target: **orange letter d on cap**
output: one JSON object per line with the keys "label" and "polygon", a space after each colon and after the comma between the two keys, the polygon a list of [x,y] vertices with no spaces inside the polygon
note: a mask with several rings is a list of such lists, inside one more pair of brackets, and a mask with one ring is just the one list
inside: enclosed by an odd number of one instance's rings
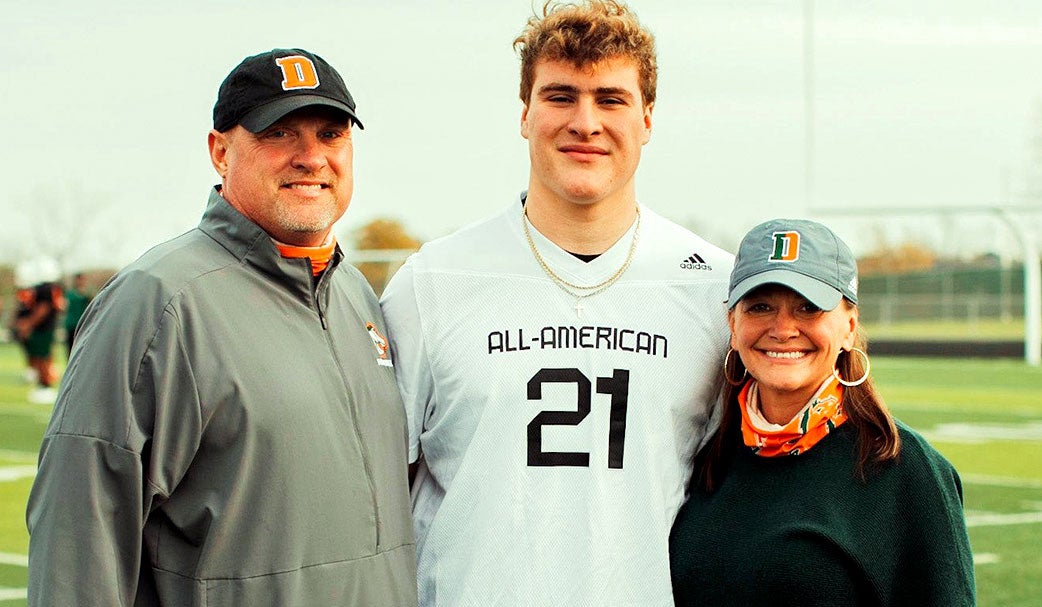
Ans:
{"label": "orange letter d on cap", "polygon": [[282,89],[286,90],[301,89],[313,89],[319,86],[318,78],[315,66],[306,56],[287,56],[275,59],[277,65],[281,68],[283,75]]}

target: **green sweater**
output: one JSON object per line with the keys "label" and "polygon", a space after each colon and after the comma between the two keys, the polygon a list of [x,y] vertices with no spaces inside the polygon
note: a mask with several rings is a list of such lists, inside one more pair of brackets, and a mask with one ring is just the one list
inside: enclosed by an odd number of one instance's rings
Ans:
{"label": "green sweater", "polygon": [[800,456],[770,458],[755,456],[735,438],[736,457],[720,488],[710,496],[697,488],[679,512],[671,533],[670,554],[676,607],[692,605],[761,606],[900,605],[957,607],[976,604],[972,557],[963,514],[961,481],[952,465],[915,432],[898,423],[901,445],[900,459],[862,482],[853,477],[856,432],[848,423]]}

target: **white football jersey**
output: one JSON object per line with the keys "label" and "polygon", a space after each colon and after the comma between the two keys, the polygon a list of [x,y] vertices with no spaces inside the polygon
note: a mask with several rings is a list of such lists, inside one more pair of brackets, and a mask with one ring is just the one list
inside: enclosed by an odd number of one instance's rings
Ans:
{"label": "white football jersey", "polygon": [[[561,290],[540,267],[525,238],[519,199],[500,215],[423,246],[395,275],[382,296],[394,361],[409,420],[411,462],[423,455],[413,491],[413,509],[417,538],[420,605],[426,607],[673,606],[667,542],[673,519],[684,498],[693,453],[716,424],[720,369],[728,343],[725,300],[733,256],[642,206],[637,249],[629,269],[605,291],[581,301]],[[634,227],[609,250],[587,264],[561,249],[530,226],[532,238],[549,267],[567,281],[581,285],[597,284],[612,276],[627,259]]]}

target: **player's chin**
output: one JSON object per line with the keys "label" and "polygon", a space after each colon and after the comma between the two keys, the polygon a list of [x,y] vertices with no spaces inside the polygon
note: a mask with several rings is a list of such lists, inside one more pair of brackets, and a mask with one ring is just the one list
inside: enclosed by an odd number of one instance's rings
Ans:
{"label": "player's chin", "polygon": [[586,180],[577,180],[565,185],[563,189],[566,194],[566,198],[575,204],[593,204],[603,199],[607,196],[609,189],[603,183]]}

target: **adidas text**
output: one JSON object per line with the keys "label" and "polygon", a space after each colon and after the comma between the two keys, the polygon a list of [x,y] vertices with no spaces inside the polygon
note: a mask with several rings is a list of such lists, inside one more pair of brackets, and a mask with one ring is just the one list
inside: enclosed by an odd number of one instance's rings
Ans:
{"label": "adidas text", "polygon": [[695,253],[686,259],[682,260],[680,267],[683,269],[706,270],[712,270],[712,267],[708,264],[705,261],[699,254]]}

